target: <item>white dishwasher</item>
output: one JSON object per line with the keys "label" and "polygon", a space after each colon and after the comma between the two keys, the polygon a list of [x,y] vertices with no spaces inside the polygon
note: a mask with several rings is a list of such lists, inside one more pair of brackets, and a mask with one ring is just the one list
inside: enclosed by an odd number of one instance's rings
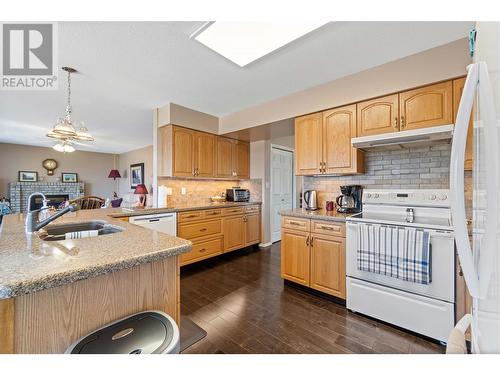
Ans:
{"label": "white dishwasher", "polygon": [[129,218],[129,222],[140,226],[174,236],[176,236],[177,231],[176,222],[176,213],[167,213],[163,214],[153,214],[149,215],[133,216]]}

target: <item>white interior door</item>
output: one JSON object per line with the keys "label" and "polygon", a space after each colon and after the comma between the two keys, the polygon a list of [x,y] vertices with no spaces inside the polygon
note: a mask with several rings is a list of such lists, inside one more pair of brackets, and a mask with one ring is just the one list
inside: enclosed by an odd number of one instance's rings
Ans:
{"label": "white interior door", "polygon": [[291,209],[293,205],[293,152],[276,148],[272,148],[271,153],[271,237],[272,243],[281,240],[281,218],[279,214],[280,211],[286,209]]}

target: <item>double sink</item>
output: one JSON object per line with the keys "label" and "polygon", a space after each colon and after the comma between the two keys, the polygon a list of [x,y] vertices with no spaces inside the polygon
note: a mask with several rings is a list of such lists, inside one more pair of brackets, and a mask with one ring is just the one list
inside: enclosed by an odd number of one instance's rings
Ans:
{"label": "double sink", "polygon": [[[80,233],[81,237],[75,237],[80,238],[98,236],[122,232],[124,228],[112,225],[104,221],[98,220],[93,220],[88,222],[72,223],[46,226],[37,232],[39,238],[45,241],[57,241],[66,240],[66,233]],[[92,235],[88,235],[89,231],[92,231]]]}

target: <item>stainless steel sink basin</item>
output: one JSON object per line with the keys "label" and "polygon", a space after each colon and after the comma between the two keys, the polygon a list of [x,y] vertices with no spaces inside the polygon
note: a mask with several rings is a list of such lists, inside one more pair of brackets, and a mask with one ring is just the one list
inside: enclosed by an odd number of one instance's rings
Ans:
{"label": "stainless steel sink basin", "polygon": [[93,221],[77,223],[72,223],[56,225],[50,225],[45,227],[38,232],[38,237],[45,241],[56,241],[65,240],[66,233],[77,232],[97,231],[98,236],[122,232],[123,228],[112,225],[104,221],[95,220]]}

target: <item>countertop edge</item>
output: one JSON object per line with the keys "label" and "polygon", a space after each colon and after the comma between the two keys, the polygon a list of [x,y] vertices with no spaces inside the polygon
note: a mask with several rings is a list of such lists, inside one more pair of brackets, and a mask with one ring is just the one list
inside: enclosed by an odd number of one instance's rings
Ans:
{"label": "countertop edge", "polygon": [[291,210],[280,211],[279,214],[281,216],[285,216],[302,218],[328,221],[341,222],[345,223],[347,218],[351,214],[338,214],[339,216],[331,216],[313,211],[309,212],[299,209]]}
{"label": "countertop edge", "polygon": [[122,211],[113,213],[108,216],[115,218],[131,217],[133,216],[152,215],[166,213],[173,213],[189,211],[207,210],[210,209],[227,208],[239,206],[258,205],[262,205],[262,202],[236,202],[216,204],[210,204],[198,206],[186,207],[147,208],[135,211]]}
{"label": "countertop edge", "polygon": [[29,281],[24,283],[16,284],[12,286],[4,284],[0,286],[0,300],[12,298],[41,291],[43,290],[70,284],[74,282],[96,277],[113,272],[127,269],[144,264],[162,260],[171,257],[180,255],[189,251],[192,249],[192,242],[179,238],[177,239],[186,243],[177,245],[170,248],[139,256],[134,258],[130,258],[118,261],[95,266],[82,268],[81,270],[76,270],[71,272],[52,275],[49,278],[38,280],[34,282]]}

